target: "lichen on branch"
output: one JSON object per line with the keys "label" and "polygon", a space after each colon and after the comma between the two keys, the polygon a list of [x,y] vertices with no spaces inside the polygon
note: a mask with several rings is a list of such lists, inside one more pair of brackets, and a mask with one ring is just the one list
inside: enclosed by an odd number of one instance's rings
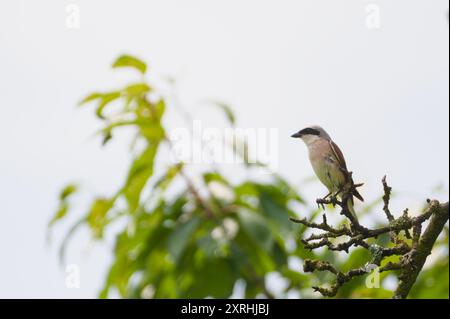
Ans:
{"label": "lichen on branch", "polygon": [[[395,218],[389,207],[392,189],[387,183],[385,175],[382,180],[384,194],[382,198],[383,202],[383,211],[386,216],[388,225],[380,228],[370,229],[361,225],[348,210],[347,202],[351,199],[352,190],[363,184],[355,184],[349,185],[341,192],[341,201],[334,197],[327,199],[318,199],[317,203],[324,208],[327,203],[340,208],[340,214],[345,216],[350,221],[350,226],[334,227],[328,223],[325,213],[320,224],[304,219],[289,218],[292,222],[299,223],[310,229],[321,231],[320,233],[314,233],[300,240],[306,249],[312,250],[324,247],[332,251],[342,251],[348,253],[351,247],[360,247],[369,251],[372,258],[363,266],[343,272],[337,269],[334,265],[327,261],[308,259],[304,261],[304,272],[326,271],[334,275],[335,281],[328,287],[311,287],[316,291],[327,297],[332,297],[336,296],[341,286],[348,282],[356,277],[370,273],[376,267],[379,273],[389,271],[398,271],[399,284],[392,298],[403,299],[407,297],[419,274],[439,235],[442,231],[449,218],[449,211],[448,202],[442,203],[436,200],[427,200],[427,206],[423,213],[415,217],[409,216],[408,209],[404,210],[401,216]],[[384,234],[389,234],[390,243],[384,247],[379,245],[369,243],[369,239],[375,239]],[[399,256],[399,262],[394,263],[390,261],[384,262],[386,258],[394,255]],[[336,238],[347,238],[339,243],[332,243]],[[399,235],[403,231],[407,240],[403,240]],[[409,235],[412,229],[413,236]],[[421,228],[425,228],[423,234]]]}

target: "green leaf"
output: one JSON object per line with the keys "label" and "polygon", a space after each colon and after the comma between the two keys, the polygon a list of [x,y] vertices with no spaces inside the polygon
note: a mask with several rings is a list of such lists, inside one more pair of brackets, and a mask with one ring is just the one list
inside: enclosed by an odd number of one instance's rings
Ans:
{"label": "green leaf", "polygon": [[253,278],[256,276],[263,276],[267,273],[275,270],[275,262],[272,260],[271,249],[267,249],[263,246],[255,243],[255,242],[245,229],[241,229],[236,236],[231,245],[231,256],[236,269],[241,269],[241,276]]}
{"label": "green leaf", "polygon": [[111,131],[105,131],[103,135],[102,144],[104,146],[111,140],[113,136],[112,135]]}
{"label": "green leaf", "polygon": [[422,270],[417,279],[408,296],[408,298],[413,299],[449,299],[449,257],[447,251],[447,255],[442,256],[440,260],[435,261],[430,267]]}
{"label": "green leaf", "polygon": [[269,221],[274,223],[283,230],[292,230],[292,222],[289,221],[289,215],[287,209],[274,201],[268,194],[263,192],[260,196],[260,206],[261,210],[268,219]]}
{"label": "green leaf", "polygon": [[157,143],[162,140],[165,136],[165,132],[163,128],[159,122],[150,122],[140,126],[141,132],[142,135],[148,140]]}
{"label": "green leaf", "polygon": [[95,92],[90,94],[77,104],[80,106],[95,100],[103,97],[103,94],[101,93]]}
{"label": "green leaf", "polygon": [[91,229],[93,233],[95,238],[101,238],[103,234],[104,227],[107,223],[106,215],[112,207],[113,201],[109,199],[103,198],[97,198],[92,204],[86,220]]}
{"label": "green leaf", "polygon": [[153,174],[154,159],[158,148],[158,143],[149,143],[147,147],[134,161],[132,165],[128,174],[127,181],[122,191],[126,198],[131,212],[134,212],[139,205],[141,193],[148,180]]}
{"label": "green leaf", "polygon": [[65,261],[65,255],[68,244],[70,240],[75,233],[78,228],[86,224],[86,218],[83,216],[82,218],[78,220],[75,224],[72,225],[65,235],[60,246],[58,256],[59,254],[59,261],[61,265],[63,265]]}
{"label": "green leaf", "polygon": [[67,184],[61,191],[59,195],[59,197],[60,203],[57,211],[50,221],[48,225],[49,229],[50,228],[58,221],[66,216],[69,209],[69,205],[67,201],[70,196],[74,194],[77,190],[77,186],[74,184]]}
{"label": "green leaf", "polygon": [[74,194],[77,190],[77,185],[73,184],[67,184],[63,189],[60,194],[60,200],[62,201],[67,199],[70,195]]}
{"label": "green leaf", "polygon": [[278,190],[282,193],[286,194],[287,198],[290,199],[297,201],[300,203],[305,204],[305,202],[303,199],[291,185],[279,175],[275,175],[275,185]]}
{"label": "green leaf", "polygon": [[158,101],[154,106],[155,111],[156,115],[156,119],[159,120],[161,119],[165,112],[166,106],[166,104],[164,100],[162,99]]}
{"label": "green leaf", "polygon": [[215,256],[220,247],[218,242],[209,234],[205,236],[204,236],[197,241],[197,245],[200,250],[204,253],[207,258],[211,258]]}
{"label": "green leaf", "polygon": [[262,217],[256,213],[245,210],[239,212],[238,216],[240,223],[242,227],[253,241],[255,245],[261,246],[264,250],[270,250],[272,246],[273,242],[273,237],[269,228],[266,221]]}
{"label": "green leaf", "polygon": [[147,67],[145,63],[139,59],[130,55],[122,55],[113,63],[112,67],[115,68],[126,67],[133,68],[137,70],[143,74],[145,74]]}
{"label": "green leaf", "polygon": [[165,205],[163,209],[165,215],[172,220],[177,220],[179,216],[183,213],[183,209],[185,205],[189,202],[189,199],[186,197],[184,191],[183,193],[179,195],[174,199],[170,202]]}
{"label": "green leaf", "polygon": [[195,279],[188,291],[186,297],[191,298],[203,298],[207,297],[220,298],[228,298],[232,293],[235,281],[237,280],[236,275],[232,269],[230,263],[225,259],[217,258],[211,260],[195,270],[193,274]]}
{"label": "green leaf", "polygon": [[[135,263],[127,257],[129,256],[127,251],[120,250],[116,252],[114,261],[110,268],[104,287],[100,293],[100,298],[108,298],[108,293],[111,287],[115,286],[122,297],[126,296],[129,278],[130,278],[134,271],[136,271],[135,267]],[[119,237],[118,241],[123,240],[123,232]]]}
{"label": "green leaf", "polygon": [[236,119],[231,107],[228,104],[218,101],[211,100],[210,103],[215,106],[221,109],[224,113],[229,123],[233,126],[236,124]]}
{"label": "green leaf", "polygon": [[230,186],[230,183],[226,180],[224,176],[223,176],[217,172],[207,172],[203,174],[203,178],[206,184],[207,184],[214,181],[214,182],[218,182],[228,186]]}
{"label": "green leaf", "polygon": [[62,202],[59,207],[56,213],[52,219],[50,221],[48,225],[48,227],[52,227],[56,222],[66,216],[69,208],[69,206],[66,202]]}
{"label": "green leaf", "polygon": [[133,83],[135,84],[128,85],[124,90],[124,91],[127,95],[134,96],[140,96],[150,91],[150,87],[145,83]]}
{"label": "green leaf", "polygon": [[183,163],[178,163],[169,167],[164,175],[155,183],[154,187],[155,189],[159,189],[162,191],[166,190],[169,185],[171,184],[174,179],[179,173],[183,167]]}
{"label": "green leaf", "polygon": [[117,99],[121,96],[120,92],[109,92],[111,93],[102,94],[104,95],[100,98],[100,102],[96,110],[96,114],[99,118],[104,119],[103,112],[104,108],[110,103]]}
{"label": "green leaf", "polygon": [[113,131],[115,128],[127,126],[135,126],[135,125],[139,126],[143,125],[147,125],[148,121],[138,120],[124,120],[122,121],[117,121],[110,124],[105,127],[98,132],[100,134],[104,135]]}
{"label": "green leaf", "polygon": [[196,229],[199,224],[200,220],[199,216],[194,216],[186,222],[182,223],[178,223],[173,230],[171,234],[168,239],[168,246],[169,254],[176,264],[181,257],[191,238],[191,236]]}

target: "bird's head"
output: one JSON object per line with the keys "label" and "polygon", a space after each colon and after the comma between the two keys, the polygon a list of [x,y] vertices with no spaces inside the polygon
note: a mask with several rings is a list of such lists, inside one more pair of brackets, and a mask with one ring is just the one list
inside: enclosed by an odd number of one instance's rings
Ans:
{"label": "bird's head", "polygon": [[312,143],[318,139],[322,139],[321,138],[325,139],[330,140],[330,138],[328,134],[322,127],[315,125],[313,125],[305,128],[292,135],[291,136],[291,137],[296,138],[301,138],[307,145]]}

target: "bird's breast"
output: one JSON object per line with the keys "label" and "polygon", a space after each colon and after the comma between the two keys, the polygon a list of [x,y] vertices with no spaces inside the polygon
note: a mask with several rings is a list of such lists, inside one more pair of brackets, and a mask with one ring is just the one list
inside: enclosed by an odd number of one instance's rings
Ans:
{"label": "bird's breast", "polygon": [[309,154],[309,158],[314,171],[319,180],[331,191],[335,191],[337,186],[340,182],[340,176],[335,176],[342,174],[338,170],[333,160],[333,155],[332,150],[328,141],[326,140],[318,140],[308,146]]}
{"label": "bird's breast", "polygon": [[309,145],[308,149],[311,162],[315,162],[319,161],[324,160],[332,155],[332,151],[330,147],[329,142],[325,140],[317,140],[317,141]]}

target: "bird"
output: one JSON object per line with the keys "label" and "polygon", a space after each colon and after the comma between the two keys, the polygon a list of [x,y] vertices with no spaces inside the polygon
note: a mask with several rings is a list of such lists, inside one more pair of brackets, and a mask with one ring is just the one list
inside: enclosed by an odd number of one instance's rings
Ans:
{"label": "bird", "polygon": [[[301,138],[307,147],[311,164],[316,175],[323,185],[327,188],[329,192],[324,198],[325,199],[331,196],[341,198],[340,194],[345,186],[350,182],[354,186],[352,177],[348,170],[342,151],[323,128],[317,125],[313,125],[305,128],[290,136],[294,138]],[[354,218],[356,223],[358,223],[358,219],[354,210],[354,203],[353,196],[364,202],[364,200],[360,193],[352,186],[352,193],[347,203],[348,209]]]}

